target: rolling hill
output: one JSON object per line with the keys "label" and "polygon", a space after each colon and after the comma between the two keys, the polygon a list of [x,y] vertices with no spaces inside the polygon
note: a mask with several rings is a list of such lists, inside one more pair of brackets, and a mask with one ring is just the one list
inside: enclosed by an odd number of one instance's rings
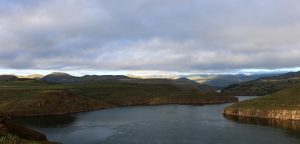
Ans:
{"label": "rolling hill", "polygon": [[[269,118],[279,119],[292,120],[300,120],[300,84],[293,84],[287,88],[272,94],[258,98],[250,100],[248,100],[236,103],[228,107],[224,110],[224,114],[226,115],[230,115],[242,117],[248,117]],[[282,77],[286,78],[285,76]]]}
{"label": "rolling hill", "polygon": [[11,81],[19,79],[17,78],[19,77],[17,77],[13,75],[0,75],[0,81]]}
{"label": "rolling hill", "polygon": [[273,74],[255,74],[251,75],[241,74],[215,74],[197,75],[192,75],[186,76],[186,77],[199,83],[207,85],[213,87],[217,89],[222,89],[228,86],[233,84],[237,84],[253,80],[263,77],[279,75],[275,73]]}
{"label": "rolling hill", "polygon": [[227,96],[222,96],[209,87],[184,78],[174,80],[162,79],[134,79],[123,76],[90,76],[76,77],[62,73],[56,73],[54,74],[48,75],[39,80],[25,79],[27,80],[3,81],[0,82],[0,112],[8,113],[19,116],[58,114],[77,112],[88,111],[119,106],[142,105],[175,104],[207,104],[229,102],[236,101],[236,98]]}
{"label": "rolling hill", "polygon": [[260,96],[273,93],[295,84],[300,83],[300,72],[292,72],[288,73],[276,76],[266,77],[261,78],[251,81],[238,84],[231,85],[227,87],[222,90],[222,93],[230,95],[235,95],[248,96],[246,95],[254,96],[252,95]]}

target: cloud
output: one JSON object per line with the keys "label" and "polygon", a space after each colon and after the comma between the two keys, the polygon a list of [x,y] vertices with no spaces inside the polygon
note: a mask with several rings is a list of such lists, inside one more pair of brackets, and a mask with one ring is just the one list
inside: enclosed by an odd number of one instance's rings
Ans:
{"label": "cloud", "polygon": [[244,0],[227,0],[221,1],[215,0],[207,1],[203,0],[193,1],[171,0],[160,1],[156,0],[130,0],[126,1],[114,0],[76,0],[26,1],[2,0],[0,4],[0,69],[72,70],[89,69],[107,71],[162,71],[185,72],[210,71],[234,71],[244,69],[276,69],[300,67],[298,61],[300,57],[300,19],[299,0],[254,0],[250,1]]}

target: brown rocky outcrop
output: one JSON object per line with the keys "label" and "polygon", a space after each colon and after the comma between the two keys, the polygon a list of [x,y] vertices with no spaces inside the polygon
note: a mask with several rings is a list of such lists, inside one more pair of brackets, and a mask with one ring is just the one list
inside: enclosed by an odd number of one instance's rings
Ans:
{"label": "brown rocky outcrop", "polygon": [[225,115],[226,118],[230,120],[232,120],[238,122],[249,124],[260,125],[271,126],[275,128],[280,128],[282,129],[289,130],[289,132],[294,132],[298,134],[299,134],[300,130],[300,121],[290,120],[271,119],[265,118],[247,117],[237,116],[229,115]]}
{"label": "brown rocky outcrop", "polygon": [[241,117],[249,117],[264,118],[273,119],[290,120],[300,120],[300,111],[298,110],[281,110],[273,109],[275,110],[259,109],[235,109],[227,108],[225,109],[224,110],[224,115],[238,116]]}

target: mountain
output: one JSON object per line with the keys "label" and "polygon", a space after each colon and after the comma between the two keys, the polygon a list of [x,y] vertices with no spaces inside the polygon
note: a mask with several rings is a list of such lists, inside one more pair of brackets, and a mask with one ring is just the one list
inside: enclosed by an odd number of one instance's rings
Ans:
{"label": "mountain", "polygon": [[96,75],[87,75],[80,77],[73,76],[66,73],[56,72],[55,72],[48,75],[47,75],[40,79],[40,80],[48,82],[57,83],[71,83],[88,82],[102,82],[107,81],[105,82],[114,81],[126,81],[132,79],[126,76],[120,75],[100,75],[102,76]]}
{"label": "mountain", "polygon": [[199,83],[205,84],[216,88],[221,89],[233,84],[237,84],[253,80],[263,77],[270,76],[279,75],[277,74],[255,74],[251,75],[239,74],[220,74],[216,75],[194,75],[188,76],[186,77]]}
{"label": "mountain", "polygon": [[198,89],[200,91],[210,91],[208,90],[214,91],[214,88],[204,84],[200,84],[195,81],[191,80],[187,78],[180,78],[173,80],[174,84],[180,86],[182,86],[182,88],[189,89]]}
{"label": "mountain", "polygon": [[248,75],[242,74],[238,74],[236,75],[218,75],[213,79],[211,79],[205,82],[204,84],[206,84],[212,86],[223,88],[233,84],[238,84],[240,83],[249,81],[257,79],[263,77],[267,76],[271,76],[271,74],[262,74]]}
{"label": "mountain", "polygon": [[77,77],[70,75],[66,73],[60,73],[57,72],[47,75],[39,80],[54,83],[78,83],[105,82],[118,82],[123,83],[144,84],[168,84],[173,85],[179,88],[187,90],[187,89],[191,90],[208,91],[214,91],[214,88],[211,87],[204,84],[200,84],[194,81],[187,78],[169,79],[155,78],[144,79],[132,78],[122,75],[86,75],[81,77]]}
{"label": "mountain", "polygon": [[15,76],[13,75],[12,75],[0,75],[0,81],[11,81],[19,79]]}
{"label": "mountain", "polygon": [[31,79],[40,79],[44,77],[44,75],[38,74],[30,74],[32,75],[21,76],[17,76],[18,78]]}
{"label": "mountain", "polygon": [[207,85],[213,87],[217,90],[223,89],[224,88],[228,86],[233,84],[237,84],[257,79],[262,77],[280,75],[277,73],[270,73],[266,74],[253,74],[249,75],[245,74],[201,74],[181,75],[153,75],[143,76],[127,75],[131,78],[142,79],[174,79],[187,78],[194,81],[198,82],[198,83]]}
{"label": "mountain", "polygon": [[260,78],[255,80],[238,84],[231,85],[227,87],[222,90],[222,93],[226,94],[235,95],[245,95],[243,96],[251,95],[255,95],[259,96],[269,94],[283,89],[291,85],[295,84],[300,83],[300,72],[292,72],[288,73],[275,76],[265,77]]}
{"label": "mountain", "polygon": [[70,83],[77,82],[79,81],[78,77],[73,76],[66,73],[59,72],[55,72],[50,74],[49,74],[40,79],[40,80],[48,82],[57,83]]}
{"label": "mountain", "polygon": [[143,84],[157,84],[155,85],[163,84],[167,84],[175,86],[178,88],[185,90],[189,90],[206,91],[214,91],[216,90],[212,87],[208,86],[204,84],[201,84],[187,78],[183,77],[182,78],[174,79],[158,78],[140,79],[132,79],[125,81],[121,81],[124,82],[130,83]]}
{"label": "mountain", "polygon": [[96,75],[86,75],[80,78],[82,82],[83,81],[127,81],[133,79],[128,77],[127,76],[121,75],[100,75],[102,76]]}

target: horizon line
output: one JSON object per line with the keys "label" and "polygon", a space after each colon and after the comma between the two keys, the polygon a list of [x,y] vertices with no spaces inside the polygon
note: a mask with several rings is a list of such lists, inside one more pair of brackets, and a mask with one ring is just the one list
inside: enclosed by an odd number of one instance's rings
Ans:
{"label": "horizon line", "polygon": [[265,74],[276,74],[292,72],[296,72],[300,71],[300,67],[295,67],[297,68],[293,68],[271,69],[249,69],[235,70],[226,72],[210,71],[202,71],[194,72],[196,71],[188,72],[180,72],[170,71],[148,70],[114,70],[116,71],[109,70],[111,71],[105,70],[49,70],[27,69],[1,69],[0,67],[0,75],[7,75],[24,76],[31,75],[35,74],[46,75],[56,72],[66,73],[74,76],[95,75],[115,75],[136,76],[144,77],[151,76],[181,76],[202,75],[235,75],[242,74],[246,75]]}

